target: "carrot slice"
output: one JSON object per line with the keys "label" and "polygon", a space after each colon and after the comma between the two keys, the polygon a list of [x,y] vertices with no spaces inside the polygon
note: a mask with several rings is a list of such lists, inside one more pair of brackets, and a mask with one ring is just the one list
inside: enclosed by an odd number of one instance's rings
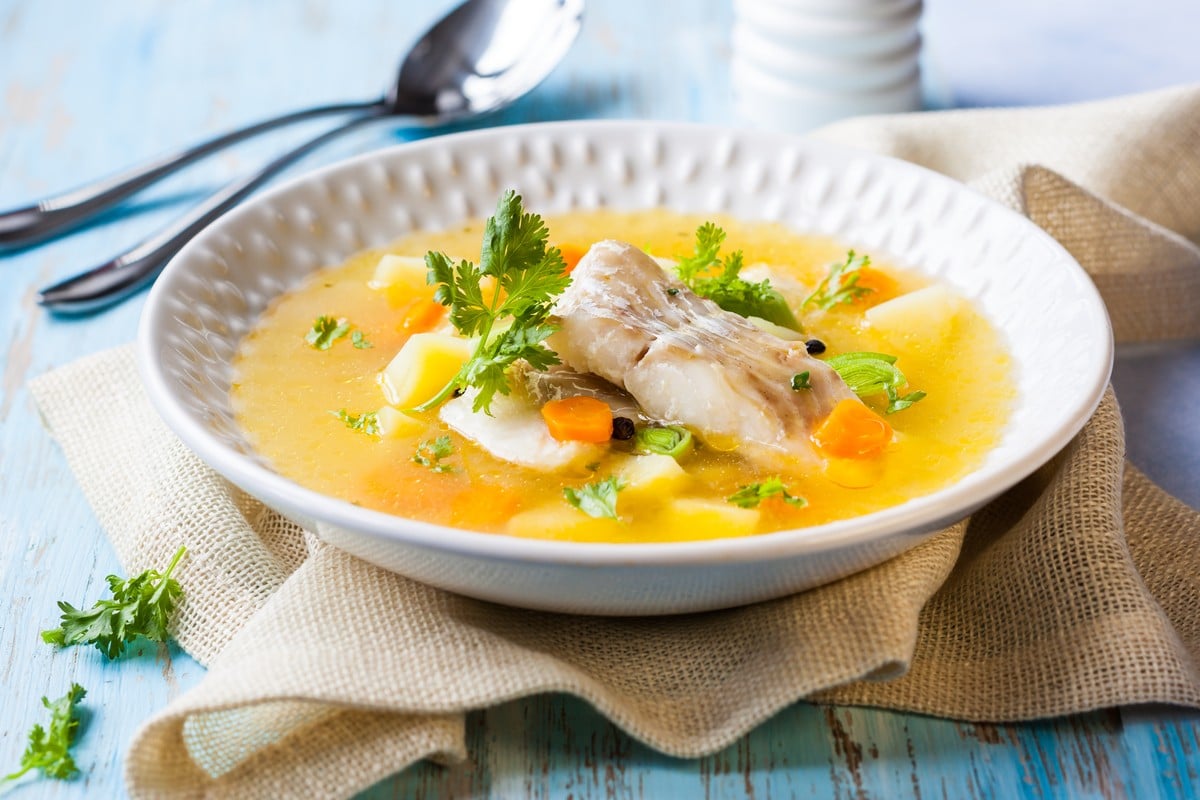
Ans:
{"label": "carrot slice", "polygon": [[407,333],[411,334],[428,332],[438,324],[448,309],[437,301],[430,299],[421,299],[410,303],[404,310],[402,314],[399,329]]}
{"label": "carrot slice", "polygon": [[542,413],[551,434],[557,441],[575,441],[595,443],[604,442],[611,439],[613,428],[613,417],[609,405],[595,398],[584,396],[576,396],[547,402],[542,408]]}
{"label": "carrot slice", "polygon": [[559,247],[565,265],[564,274],[570,275],[586,252],[587,248],[568,244]]}
{"label": "carrot slice", "polygon": [[886,421],[858,400],[846,399],[840,402],[812,434],[813,440],[819,449],[829,455],[844,458],[861,458],[876,455],[893,439],[893,429]]}
{"label": "carrot slice", "polygon": [[883,302],[895,296],[898,290],[898,284],[896,280],[883,271],[868,267],[864,267],[858,273],[859,277],[856,286],[873,290],[855,298],[854,304],[862,306],[873,306]]}

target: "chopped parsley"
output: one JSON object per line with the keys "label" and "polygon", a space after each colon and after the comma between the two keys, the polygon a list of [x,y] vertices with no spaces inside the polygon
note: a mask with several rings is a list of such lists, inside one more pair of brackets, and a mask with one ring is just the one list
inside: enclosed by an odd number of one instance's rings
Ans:
{"label": "chopped parsley", "polygon": [[813,388],[810,382],[810,371],[804,371],[792,376],[791,383],[791,387],[794,391],[809,390]]}
{"label": "chopped parsley", "polygon": [[800,508],[807,506],[807,500],[802,497],[792,495],[787,489],[780,477],[776,476],[763,481],[749,484],[739,488],[734,494],[726,498],[728,502],[743,508],[755,508],[763,501],[772,497],[777,497],[787,504]]}
{"label": "chopped parsley", "polygon": [[794,330],[800,330],[801,326],[783,296],[771,286],[767,279],[754,284],[738,276],[744,264],[742,251],[734,251],[723,259],[718,255],[726,236],[725,230],[708,221],[697,229],[693,254],[679,259],[676,269],[679,279],[698,295],[708,298],[725,310],[747,317],[754,316]]}
{"label": "chopped parsley", "polygon": [[854,250],[849,250],[844,261],[833,264],[814,292],[805,299],[803,306],[815,305],[825,311],[842,304],[851,304],[859,298],[872,293],[874,289],[858,285],[862,269],[870,265],[870,259],[868,255],[857,256]]}
{"label": "chopped parsley", "polygon": [[338,340],[346,336],[350,331],[351,327],[345,319],[336,319],[327,315],[321,315],[316,318],[305,337],[306,342],[315,349],[323,351],[329,349]]}
{"label": "chopped parsley", "polygon": [[373,347],[373,345],[364,335],[361,330],[354,330],[351,336],[352,345],[357,349],[369,349]]}
{"label": "chopped parsley", "polygon": [[377,412],[364,412],[358,415],[351,415],[344,409],[329,412],[342,421],[349,429],[369,435],[376,435],[380,434]]}
{"label": "chopped parsley", "polygon": [[[520,196],[510,190],[500,198],[494,215],[486,221],[479,267],[465,259],[456,264],[445,253],[429,251],[425,258],[431,284],[437,286],[434,298],[449,309],[449,319],[461,335],[479,340],[471,357],[441,391],[415,409],[422,412],[438,406],[457,390],[477,387],[472,409],[487,412],[496,393],[507,395],[511,390],[506,377],[510,365],[523,359],[536,369],[545,369],[559,362],[557,356],[542,343],[558,329],[549,320],[554,300],[570,283],[559,248],[547,248],[548,232],[541,216],[524,212]],[[486,298],[481,282],[485,276],[496,279]]]}
{"label": "chopped parsley", "polygon": [[34,769],[38,770],[46,777],[63,780],[73,777],[79,771],[69,750],[74,742],[79,726],[79,718],[76,706],[86,695],[86,690],[73,682],[66,695],[52,702],[43,695],[42,704],[51,712],[48,728],[36,723],[30,730],[26,747],[21,757],[19,769],[5,776],[1,782],[15,781]]}
{"label": "chopped parsley", "polygon": [[616,512],[617,495],[625,486],[624,481],[615,475],[603,480],[587,484],[577,489],[570,487],[564,487],[563,494],[568,503],[593,518],[619,519]]}
{"label": "chopped parsley", "polygon": [[887,415],[906,409],[926,396],[926,392],[917,391],[901,396],[899,390],[908,383],[906,377],[895,365],[897,358],[889,354],[870,352],[851,352],[829,358],[825,362],[835,370],[851,390],[861,397],[884,392],[888,398]]}
{"label": "chopped parsley", "polygon": [[417,447],[411,459],[414,463],[427,468],[436,473],[442,474],[453,472],[455,468],[453,465],[441,463],[441,459],[446,458],[453,454],[454,448],[450,435],[441,435],[434,439],[421,442]]}
{"label": "chopped parsley", "polygon": [[186,552],[186,547],[179,547],[164,573],[149,569],[130,579],[123,579],[115,575],[106,576],[113,597],[98,601],[89,609],[78,609],[63,600],[57,603],[62,612],[60,627],[41,632],[42,641],[60,646],[93,644],[110,659],[119,657],[128,643],[140,635],[153,641],[166,641],[168,620],[182,594],[181,586],[170,575]]}

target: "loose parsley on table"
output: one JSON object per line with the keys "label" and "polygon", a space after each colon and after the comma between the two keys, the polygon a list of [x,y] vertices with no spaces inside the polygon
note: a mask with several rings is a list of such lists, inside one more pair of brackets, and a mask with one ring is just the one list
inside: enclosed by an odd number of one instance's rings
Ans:
{"label": "loose parsley on table", "polygon": [[801,508],[807,505],[807,500],[802,497],[792,495],[787,489],[780,477],[776,476],[761,482],[749,484],[740,488],[732,495],[726,498],[728,502],[743,508],[755,508],[764,500],[776,496],[784,502],[796,507]]}
{"label": "loose parsley on table", "polygon": [[[695,293],[711,300],[724,309],[745,317],[755,316],[794,330],[800,330],[801,326],[783,296],[766,280],[756,283],[747,281],[739,276],[743,263],[743,253],[738,249],[722,259],[719,252],[727,233],[712,222],[706,222],[697,229],[693,255],[680,258],[675,269],[679,279]],[[713,274],[718,267],[721,272]]]}
{"label": "loose parsley on table", "polygon": [[889,354],[870,352],[851,352],[829,358],[825,362],[835,370],[851,390],[861,397],[884,391],[888,399],[887,414],[892,414],[907,408],[925,397],[925,392],[917,391],[901,396],[898,390],[907,384],[907,379],[895,365],[897,357]]}
{"label": "loose parsley on table", "polygon": [[22,755],[19,769],[2,778],[3,783],[19,779],[31,770],[37,769],[46,777],[61,780],[69,779],[77,773],[78,769],[69,751],[78,732],[79,720],[76,706],[86,695],[86,690],[73,682],[66,695],[52,702],[44,695],[41,702],[50,712],[51,717],[48,728],[36,723],[29,732],[26,748]]}
{"label": "loose parsley on table", "polygon": [[617,495],[625,487],[625,482],[617,476],[611,476],[603,480],[587,484],[577,489],[570,487],[563,487],[563,494],[568,503],[593,518],[619,519],[616,511]]}
{"label": "loose parsley on table", "polygon": [[110,659],[120,656],[126,644],[140,636],[158,642],[166,641],[169,618],[182,594],[181,586],[170,575],[187,551],[185,547],[179,547],[164,573],[149,569],[130,579],[123,579],[115,575],[106,576],[113,597],[97,601],[90,609],[78,609],[63,600],[57,603],[62,612],[60,627],[41,632],[42,641],[59,646],[93,644]]}
{"label": "loose parsley on table", "polygon": [[[437,286],[434,299],[449,309],[449,319],[461,335],[479,340],[470,358],[440,392],[414,410],[425,411],[440,405],[458,389],[477,388],[472,409],[488,412],[495,394],[509,395],[507,369],[518,360],[526,360],[534,369],[545,369],[559,362],[557,356],[542,343],[558,329],[548,321],[554,300],[570,283],[559,248],[547,247],[548,231],[541,217],[523,211],[521,197],[511,190],[500,198],[494,215],[486,221],[479,266],[465,259],[456,264],[444,253],[430,251],[425,258],[430,284]],[[486,298],[481,284],[485,277],[496,279]],[[511,320],[511,325],[494,333],[500,320]]]}
{"label": "loose parsley on table", "polygon": [[870,265],[870,257],[866,255],[858,256],[854,250],[849,250],[844,261],[833,264],[814,292],[805,299],[802,306],[815,305],[825,311],[842,304],[852,304],[855,300],[876,291],[872,288],[858,285],[862,269]]}
{"label": "loose parsley on table", "polygon": [[364,412],[358,415],[351,415],[344,408],[330,413],[342,421],[349,429],[369,435],[376,435],[380,434],[377,412]]}
{"label": "loose parsley on table", "polygon": [[428,468],[433,472],[441,474],[451,472],[455,469],[453,465],[441,463],[441,459],[448,457],[453,454],[454,448],[450,435],[442,435],[434,439],[421,442],[417,447],[411,459],[414,463]]}

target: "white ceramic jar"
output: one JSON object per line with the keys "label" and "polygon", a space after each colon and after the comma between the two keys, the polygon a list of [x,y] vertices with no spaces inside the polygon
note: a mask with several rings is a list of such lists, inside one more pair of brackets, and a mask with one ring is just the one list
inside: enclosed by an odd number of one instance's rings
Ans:
{"label": "white ceramic jar", "polygon": [[917,110],[921,107],[920,32],[921,0],[733,0],[736,22],[733,30],[731,74],[736,111],[744,123],[787,131],[802,132],[847,116]]}

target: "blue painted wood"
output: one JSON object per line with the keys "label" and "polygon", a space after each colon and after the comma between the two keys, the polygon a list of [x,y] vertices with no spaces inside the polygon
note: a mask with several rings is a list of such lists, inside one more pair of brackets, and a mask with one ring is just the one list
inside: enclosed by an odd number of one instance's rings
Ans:
{"label": "blue painted wood", "polygon": [[[367,791],[362,798],[493,796],[548,797],[1044,797],[1186,797],[1200,782],[1200,714],[1160,708],[1108,711],[1053,721],[1015,725],[976,725],[868,709],[791,706],[729,748],[706,759],[681,760],[663,756],[631,740],[580,700],[544,695],[472,714],[467,721],[471,760],[453,767],[418,766]],[[381,91],[407,45],[449,2],[221,0],[198,4],[127,0],[88,5],[65,0],[0,0],[0,207],[13,206],[226,128],[304,105],[373,96]],[[100,223],[65,239],[0,260],[0,598],[0,767],[17,762],[27,727],[41,718],[40,695],[59,696],[74,679],[88,688],[87,720],[75,754],[84,776],[69,783],[34,782],[13,795],[62,799],[122,797],[121,758],[133,733],[145,718],[199,680],[203,670],[177,648],[145,646],[120,662],[108,663],[95,650],[52,651],[36,635],[55,620],[54,600],[91,601],[118,564],[56,448],[41,429],[25,388],[26,380],[58,364],[133,339],[141,298],[93,319],[52,319],[33,306],[34,289],[112,255],[155,229],[198,197],[322,126],[314,124],[238,148],[167,182]],[[1116,6],[1094,13],[1079,0],[1049,8],[1024,0],[994,15],[978,4],[932,4],[928,10],[929,64],[952,99],[975,105],[1056,101],[1200,79],[1189,36],[1199,18],[1193,0],[1156,0],[1138,5],[1139,25],[1151,18],[1154,37],[1123,19]],[[730,8],[727,2],[593,0],[582,39],[561,68],[538,92],[487,124],[579,117],[640,117],[730,122],[727,73]],[[303,161],[289,175],[352,153],[425,134],[381,128],[359,133]],[[1198,466],[1169,460],[1144,466],[1188,492],[1200,487]],[[1019,41],[1023,57],[997,62],[987,42]],[[1129,410],[1143,376],[1136,364],[1127,369]],[[1125,69],[1092,70],[1115,51]]]}

